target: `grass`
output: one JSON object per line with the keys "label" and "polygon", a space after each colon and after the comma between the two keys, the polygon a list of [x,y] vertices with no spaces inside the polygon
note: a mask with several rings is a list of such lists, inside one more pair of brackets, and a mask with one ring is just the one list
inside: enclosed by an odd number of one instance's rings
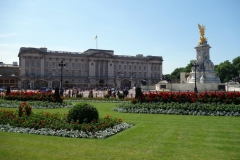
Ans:
{"label": "grass", "polygon": [[[29,159],[67,159],[95,159],[114,160],[129,159],[133,160],[146,159],[212,159],[240,159],[240,117],[222,117],[200,116],[163,115],[151,114],[141,114],[119,113],[110,110],[117,104],[113,103],[92,103],[99,111],[100,117],[110,115],[111,117],[122,118],[124,122],[135,124],[135,126],[109,138],[101,140],[95,139],[82,139],[57,137],[0,132],[0,160]],[[68,109],[44,109],[44,111],[55,113],[67,113]],[[42,111],[41,109],[33,111]]]}

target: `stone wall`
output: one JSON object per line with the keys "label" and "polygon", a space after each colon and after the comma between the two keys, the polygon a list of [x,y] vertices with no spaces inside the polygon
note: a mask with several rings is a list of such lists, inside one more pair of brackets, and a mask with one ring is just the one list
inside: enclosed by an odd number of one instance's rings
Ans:
{"label": "stone wall", "polygon": [[237,82],[228,82],[230,83],[226,83],[226,91],[239,91],[240,93],[240,84]]}
{"label": "stone wall", "polygon": [[[155,85],[155,90],[160,91],[164,90],[177,91],[194,91],[195,84],[193,83],[163,83],[159,83]],[[205,84],[197,83],[197,89],[199,92],[208,91],[221,91],[219,90],[225,91],[225,84],[223,83],[207,83]]]}

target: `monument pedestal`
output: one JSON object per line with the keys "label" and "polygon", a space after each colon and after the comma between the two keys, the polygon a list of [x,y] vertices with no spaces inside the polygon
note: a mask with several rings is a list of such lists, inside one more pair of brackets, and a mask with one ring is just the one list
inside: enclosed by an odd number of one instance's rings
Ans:
{"label": "monument pedestal", "polygon": [[[199,83],[221,83],[219,78],[214,70],[214,65],[212,61],[210,60],[210,56],[209,51],[211,47],[205,41],[205,43],[196,47],[195,48],[197,53],[196,54],[197,60],[196,62],[198,66],[197,65],[196,74],[196,82]],[[193,67],[192,70],[192,71],[187,79],[187,83],[195,83],[195,71]]]}

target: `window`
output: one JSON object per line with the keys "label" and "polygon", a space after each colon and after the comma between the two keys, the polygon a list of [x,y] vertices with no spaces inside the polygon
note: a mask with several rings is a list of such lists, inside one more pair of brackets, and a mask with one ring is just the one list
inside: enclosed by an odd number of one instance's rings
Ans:
{"label": "window", "polygon": [[139,70],[141,70],[141,66],[139,66]]}
{"label": "window", "polygon": [[31,67],[34,67],[34,61],[31,62]]}
{"label": "window", "polygon": [[144,66],[144,71],[146,71],[146,66]]}
{"label": "window", "polygon": [[26,67],[29,67],[29,62],[27,60],[26,65]]}
{"label": "window", "polygon": [[27,69],[25,69],[25,72],[28,77],[29,74],[29,70]]}
{"label": "window", "polygon": [[75,68],[75,63],[72,63],[72,68]]}
{"label": "window", "polygon": [[37,67],[40,67],[40,62],[38,60],[37,65]]}
{"label": "window", "polygon": [[75,72],[76,71],[72,70],[72,76],[75,76]]}
{"label": "window", "polygon": [[81,70],[78,70],[78,76],[81,76]]}
{"label": "window", "polygon": [[68,69],[68,63],[65,63],[65,68]]}
{"label": "window", "polygon": [[46,69],[48,66],[48,62],[46,60],[45,65]]}
{"label": "window", "polygon": [[78,63],[78,69],[82,68],[81,67],[81,63]]}
{"label": "window", "polygon": [[40,69],[37,69],[37,76],[40,76]]}
{"label": "window", "polygon": [[126,65],[124,65],[124,70],[126,70]]}
{"label": "window", "polygon": [[130,71],[131,70],[131,66],[129,66]]}
{"label": "window", "polygon": [[136,70],[136,66],[134,66],[134,70]]}
{"label": "window", "polygon": [[45,76],[48,76],[49,72],[48,70],[45,70]]}
{"label": "window", "polygon": [[121,70],[121,65],[119,65],[119,70]]}
{"label": "window", "polygon": [[55,62],[52,62],[52,68],[55,68],[55,64],[56,66]]}

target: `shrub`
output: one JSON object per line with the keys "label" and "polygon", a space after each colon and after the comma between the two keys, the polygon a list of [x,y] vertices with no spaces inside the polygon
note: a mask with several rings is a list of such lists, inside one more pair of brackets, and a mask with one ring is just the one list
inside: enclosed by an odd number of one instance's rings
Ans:
{"label": "shrub", "polygon": [[59,92],[59,88],[57,87],[56,86],[54,95],[56,98],[56,102],[61,103],[63,102],[63,100],[60,95]]}
{"label": "shrub", "polygon": [[104,95],[104,98],[110,98],[110,96],[111,95],[108,94]]}
{"label": "shrub", "polygon": [[83,94],[79,93],[75,96],[78,98],[82,98],[83,96]]}
{"label": "shrub", "polygon": [[124,94],[120,93],[118,95],[119,99],[124,99]]}
{"label": "shrub", "polygon": [[73,108],[69,110],[67,118],[67,122],[69,122],[70,123],[71,121],[81,123],[86,122],[88,123],[94,120],[98,121],[99,115],[98,111],[93,105],[85,103],[77,103],[77,104],[73,106]]}
{"label": "shrub", "polygon": [[88,97],[89,98],[93,98],[93,91],[90,91]]}
{"label": "shrub", "polygon": [[10,88],[11,87],[7,87],[6,95],[9,95],[11,93]]}
{"label": "shrub", "polygon": [[25,115],[30,116],[32,112],[32,107],[28,104],[26,102],[22,102],[22,103],[18,108],[18,113],[19,117],[24,116]]}
{"label": "shrub", "polygon": [[140,87],[137,87],[135,91],[135,97],[136,99],[140,99],[141,98],[143,94],[142,95],[142,91]]}

